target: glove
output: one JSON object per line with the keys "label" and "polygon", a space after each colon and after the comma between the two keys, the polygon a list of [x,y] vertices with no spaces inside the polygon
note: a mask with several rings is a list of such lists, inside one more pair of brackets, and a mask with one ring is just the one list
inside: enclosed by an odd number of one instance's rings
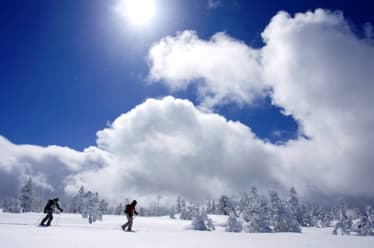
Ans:
{"label": "glove", "polygon": [[63,211],[63,209],[60,209],[61,214]]}

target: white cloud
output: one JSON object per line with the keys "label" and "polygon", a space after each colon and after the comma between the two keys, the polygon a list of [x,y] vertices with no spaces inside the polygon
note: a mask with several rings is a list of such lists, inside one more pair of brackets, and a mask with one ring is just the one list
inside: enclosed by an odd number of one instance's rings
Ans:
{"label": "white cloud", "polygon": [[262,183],[260,179],[266,178],[267,186],[278,187],[277,178],[273,177],[270,165],[275,161],[266,144],[256,139],[249,128],[237,122],[226,121],[221,115],[202,113],[189,101],[168,97],[161,100],[148,100],[131,111],[118,117],[109,128],[97,132],[99,147],[117,156],[117,161],[110,166],[104,168],[94,173],[88,171],[76,177],[84,184],[94,184],[104,178],[108,178],[106,182],[108,189],[107,195],[117,196],[132,195],[152,196],[156,194],[167,195],[174,195],[181,194],[194,199],[202,199],[226,192],[232,192],[249,187],[248,182],[255,184]]}
{"label": "white cloud", "polygon": [[[190,101],[167,97],[160,100],[150,99],[116,119],[111,126],[98,132],[97,147],[92,147],[81,152],[59,147],[19,146],[6,141],[3,149],[16,151],[12,153],[7,152],[3,155],[11,158],[6,166],[0,162],[0,173],[4,167],[13,172],[14,179],[27,178],[31,174],[40,186],[59,184],[69,193],[75,193],[81,185],[95,191],[115,202],[126,197],[136,197],[148,202],[158,194],[166,197],[181,194],[192,199],[203,199],[227,192],[244,191],[249,185],[256,184],[268,188],[280,186],[277,174],[278,169],[273,166],[278,161],[271,145],[257,139],[249,128],[238,122],[231,122],[216,114],[200,112]],[[61,193],[61,189],[55,189],[57,193]]]}
{"label": "white cloud", "polygon": [[371,131],[374,121],[374,117],[372,113],[374,86],[373,82],[374,74],[374,47],[365,40],[358,38],[350,29],[342,14],[338,12],[330,12],[322,9],[290,17],[286,12],[281,12],[275,16],[262,34],[266,44],[262,51],[263,78],[273,89],[272,99],[274,103],[284,108],[287,113],[291,114],[298,120],[304,131],[311,139],[310,141],[296,141],[285,147],[284,159],[291,168],[303,175],[297,177],[302,178],[308,174],[316,178],[316,185],[323,187],[328,187],[327,191],[372,194],[372,176],[374,176],[373,155],[370,149],[374,142],[374,137]]}
{"label": "white cloud", "polygon": [[[264,89],[272,88],[271,96],[273,103],[283,108],[286,114],[292,114],[310,140],[301,138],[278,149],[282,159],[279,163],[279,168],[289,168],[289,174],[284,176],[284,184],[297,184],[304,188],[309,187],[336,193],[341,192],[364,194],[371,194],[374,158],[370,149],[373,145],[374,137],[371,131],[374,120],[371,108],[373,104],[374,48],[368,40],[358,38],[351,30],[341,13],[318,9],[313,12],[300,13],[292,17],[284,12],[278,13],[271,21],[262,34],[265,44],[263,48],[256,50],[221,33],[219,42],[214,37],[208,41],[200,40],[193,31],[180,32],[176,37],[168,37],[155,44],[149,54],[151,63],[150,77],[163,83],[174,89],[184,89],[190,84],[197,84],[198,89],[206,94],[201,94],[203,106],[212,107],[216,104],[222,104],[222,99],[236,103],[250,103],[255,98],[262,95]],[[201,50],[208,54],[201,57]],[[226,51],[242,51],[236,53]],[[223,59],[207,59],[218,57]]]}
{"label": "white cloud", "polygon": [[31,175],[34,183],[38,188],[38,190],[42,190],[49,192],[59,194],[63,193],[65,189],[65,179],[69,176],[85,170],[91,170],[103,166],[105,157],[103,154],[104,152],[94,147],[88,148],[83,152],[79,152],[66,147],[53,146],[43,147],[32,145],[15,145],[0,135],[0,187],[2,196],[10,196],[19,190],[20,186],[26,182]]}
{"label": "white cloud", "polygon": [[217,33],[208,41],[201,40],[194,31],[186,31],[178,33],[176,37],[167,37],[152,46],[149,53],[149,60],[151,68],[150,73],[150,79],[154,81],[159,81],[165,84],[173,91],[180,90],[184,90],[191,84],[197,84],[203,107],[209,108],[221,104],[226,101],[231,101],[241,104],[247,104],[253,102],[255,98],[264,94],[266,89],[265,85],[261,83],[259,62],[260,54],[258,51],[247,46],[243,43],[230,37],[223,33]]}

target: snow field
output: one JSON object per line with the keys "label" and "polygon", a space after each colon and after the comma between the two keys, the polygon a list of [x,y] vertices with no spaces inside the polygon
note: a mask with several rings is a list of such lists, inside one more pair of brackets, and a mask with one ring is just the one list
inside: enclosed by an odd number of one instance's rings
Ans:
{"label": "snow field", "polygon": [[374,237],[370,236],[362,237],[352,235],[348,236],[332,235],[332,228],[303,228],[303,233],[230,233],[224,232],[224,226],[228,217],[211,215],[217,230],[210,232],[187,230],[192,222],[177,219],[173,220],[168,217],[136,217],[134,221],[134,233],[123,232],[119,226],[125,222],[125,216],[104,216],[103,221],[90,224],[78,214],[55,214],[51,227],[39,227],[35,225],[42,215],[38,213],[17,214],[5,213],[0,213],[0,248],[37,248],[49,246],[56,248],[97,248],[101,247],[108,248],[131,247],[180,248],[203,247],[241,247],[272,248],[279,247],[296,248],[307,247],[316,248],[337,247],[342,248],[349,247],[372,248],[374,243]]}

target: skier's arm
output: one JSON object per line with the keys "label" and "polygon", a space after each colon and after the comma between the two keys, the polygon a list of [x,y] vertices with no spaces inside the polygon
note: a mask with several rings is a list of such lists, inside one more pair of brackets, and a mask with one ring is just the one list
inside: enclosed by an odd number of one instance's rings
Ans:
{"label": "skier's arm", "polygon": [[140,214],[134,209],[134,211],[135,215],[136,215]]}
{"label": "skier's arm", "polygon": [[56,206],[62,213],[63,211],[63,209],[61,208],[57,202],[56,201]]}

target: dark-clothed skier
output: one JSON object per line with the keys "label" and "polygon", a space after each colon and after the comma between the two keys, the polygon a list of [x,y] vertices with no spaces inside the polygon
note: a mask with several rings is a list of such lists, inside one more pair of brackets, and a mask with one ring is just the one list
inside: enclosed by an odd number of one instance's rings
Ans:
{"label": "dark-clothed skier", "polygon": [[138,201],[134,200],[130,203],[132,204],[127,204],[124,212],[125,212],[128,222],[126,224],[122,225],[122,228],[125,232],[127,226],[127,231],[132,231],[133,219],[134,214],[137,215],[138,215],[138,213],[135,209],[137,202]]}
{"label": "dark-clothed skier", "polygon": [[[48,200],[43,212],[47,214],[43,219],[40,224],[42,226],[50,226],[51,222],[53,219],[53,214],[56,208],[60,210],[60,212],[63,212],[63,210],[59,205],[58,203],[59,199],[57,198]],[[47,222],[46,224],[44,223]]]}

